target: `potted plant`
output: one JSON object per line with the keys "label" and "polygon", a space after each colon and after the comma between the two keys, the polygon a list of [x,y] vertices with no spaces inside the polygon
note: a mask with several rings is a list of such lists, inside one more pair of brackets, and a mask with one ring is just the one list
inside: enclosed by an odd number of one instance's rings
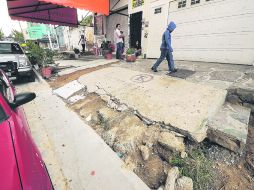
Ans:
{"label": "potted plant", "polygon": [[50,65],[54,64],[53,55],[54,57],[54,51],[53,51],[49,49],[45,49],[44,52],[45,50],[45,54],[41,70],[41,73],[44,78],[50,78],[52,74],[52,66]]}
{"label": "potted plant", "polygon": [[102,55],[107,59],[112,59],[112,54],[115,50],[115,46],[109,41],[104,41],[102,44]]}
{"label": "potted plant", "polygon": [[136,51],[134,48],[128,48],[126,52],[126,61],[129,62],[135,62],[136,60],[135,50]]}
{"label": "potted plant", "polygon": [[74,50],[73,50],[75,54],[75,58],[78,59],[79,58],[80,50],[78,48],[74,48]]}

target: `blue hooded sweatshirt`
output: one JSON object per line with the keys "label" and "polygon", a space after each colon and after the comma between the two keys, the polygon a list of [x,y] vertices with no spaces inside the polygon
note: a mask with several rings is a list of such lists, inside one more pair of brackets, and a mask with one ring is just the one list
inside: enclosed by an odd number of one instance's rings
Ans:
{"label": "blue hooded sweatshirt", "polygon": [[176,24],[174,22],[170,22],[170,23],[167,28],[165,32],[163,34],[162,39],[162,43],[160,48],[162,49],[171,50],[169,51],[173,52],[173,49],[171,45],[171,32],[176,28]]}

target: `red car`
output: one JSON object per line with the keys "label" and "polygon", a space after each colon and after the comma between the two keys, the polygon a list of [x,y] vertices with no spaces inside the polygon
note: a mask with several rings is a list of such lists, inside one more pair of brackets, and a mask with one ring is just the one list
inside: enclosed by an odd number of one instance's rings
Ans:
{"label": "red car", "polygon": [[0,69],[0,190],[52,190],[53,188],[51,181],[41,155],[32,138],[29,129],[27,121],[22,108],[20,106],[33,100],[37,96],[33,93],[29,93],[17,94],[14,87],[6,76],[4,72]]}

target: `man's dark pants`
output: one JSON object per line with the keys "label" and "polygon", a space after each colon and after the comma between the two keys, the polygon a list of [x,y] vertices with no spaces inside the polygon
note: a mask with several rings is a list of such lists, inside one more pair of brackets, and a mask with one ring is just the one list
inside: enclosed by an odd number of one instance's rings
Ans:
{"label": "man's dark pants", "polygon": [[122,54],[123,44],[124,43],[120,42],[118,43],[117,44],[117,48],[116,55],[116,59],[122,59]]}
{"label": "man's dark pants", "polygon": [[169,71],[173,71],[175,70],[174,65],[173,55],[172,52],[171,52],[167,49],[161,49],[161,54],[159,58],[153,66],[152,68],[156,70],[157,70],[157,68],[165,58],[167,59]]}

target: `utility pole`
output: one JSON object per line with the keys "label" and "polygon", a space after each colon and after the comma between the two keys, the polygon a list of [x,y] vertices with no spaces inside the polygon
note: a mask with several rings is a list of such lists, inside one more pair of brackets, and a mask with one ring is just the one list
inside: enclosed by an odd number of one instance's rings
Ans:
{"label": "utility pole", "polygon": [[25,35],[25,34],[21,26],[21,25],[20,21],[18,21],[20,29],[24,37],[25,42],[26,42]]}
{"label": "utility pole", "polygon": [[48,31],[48,36],[50,44],[50,49],[53,50],[52,41],[51,40],[50,31]]}

